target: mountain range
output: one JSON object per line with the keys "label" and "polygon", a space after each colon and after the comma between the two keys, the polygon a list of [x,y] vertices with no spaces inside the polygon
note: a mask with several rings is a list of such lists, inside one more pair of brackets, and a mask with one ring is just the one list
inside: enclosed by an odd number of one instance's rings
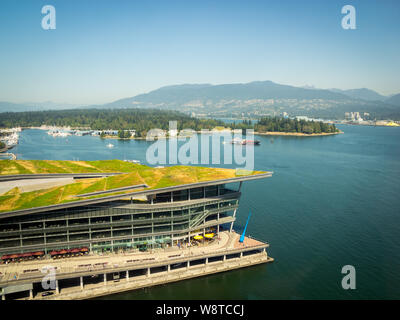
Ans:
{"label": "mountain range", "polygon": [[49,101],[34,103],[36,102],[15,103],[3,101],[0,101],[0,112],[14,112],[33,111],[56,110],[67,109],[71,109],[79,107],[78,105],[69,104],[63,103],[58,103]]}
{"label": "mountain range", "polygon": [[370,101],[384,101],[389,98],[387,97],[382,95],[373,90],[365,88],[354,89],[344,90],[338,89],[332,88],[334,89],[328,89],[331,91],[343,94],[349,97],[356,99],[360,99]]}
{"label": "mountain range", "polygon": [[400,106],[400,94],[395,94],[397,95],[393,95],[386,100],[385,102],[393,105]]}
{"label": "mountain range", "polygon": [[[384,96],[372,90],[365,88],[347,90],[333,89],[319,89],[312,87],[300,87],[278,84],[271,81],[255,81],[257,82],[214,85],[210,84],[188,84],[165,86],[147,93],[126,98],[100,105],[81,106],[80,108],[114,109],[119,108],[159,108],[177,110],[200,116],[212,116],[216,117],[227,116],[237,117],[246,116],[277,115],[286,112],[292,115],[304,115],[312,117],[339,119],[344,117],[344,113],[354,111],[369,113],[371,117],[380,119],[387,118],[400,119],[400,94],[389,97]],[[14,104],[0,101],[0,112],[13,111],[26,111],[52,109],[67,109],[72,107],[68,105],[44,104],[33,105],[29,104]]]}

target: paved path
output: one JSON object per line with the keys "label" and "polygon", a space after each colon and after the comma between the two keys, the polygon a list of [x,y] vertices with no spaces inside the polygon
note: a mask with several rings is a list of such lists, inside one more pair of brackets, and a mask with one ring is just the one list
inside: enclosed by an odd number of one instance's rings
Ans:
{"label": "paved path", "polygon": [[18,186],[21,192],[28,192],[38,190],[51,188],[52,187],[66,185],[74,182],[74,178],[53,178],[55,179],[49,178],[51,179],[29,179],[12,181],[8,181],[0,182],[0,195]]}

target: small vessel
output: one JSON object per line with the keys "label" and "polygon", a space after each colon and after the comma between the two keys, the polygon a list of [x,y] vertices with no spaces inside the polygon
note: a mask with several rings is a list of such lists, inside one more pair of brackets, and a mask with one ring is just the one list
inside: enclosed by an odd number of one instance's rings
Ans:
{"label": "small vessel", "polygon": [[234,138],[231,142],[231,144],[248,145],[259,145],[260,143],[260,141],[258,140],[247,140],[238,138]]}
{"label": "small vessel", "polygon": [[260,141],[258,140],[244,140],[244,143],[242,144],[256,145],[260,145]]}
{"label": "small vessel", "polygon": [[107,145],[108,148],[113,148],[114,146],[114,145],[110,143],[108,144]]}

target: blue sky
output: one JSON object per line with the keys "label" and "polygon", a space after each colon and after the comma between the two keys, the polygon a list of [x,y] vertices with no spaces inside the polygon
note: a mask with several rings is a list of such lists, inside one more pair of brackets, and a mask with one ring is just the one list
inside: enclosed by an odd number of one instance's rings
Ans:
{"label": "blue sky", "polygon": [[[321,88],[338,88],[345,89],[367,87],[384,94],[400,93],[400,1],[379,0],[347,1],[324,0],[318,1],[252,1],[220,0],[152,1],[50,0],[42,1],[2,0],[0,6],[0,101],[23,102],[53,101],[76,104],[104,103],[146,92],[165,85],[189,83],[233,83],[266,80],[299,86],[312,85]],[[341,9],[346,3],[356,7],[357,30],[344,30],[341,26]],[[47,4],[53,5],[56,10],[56,30],[43,30],[41,7]]]}

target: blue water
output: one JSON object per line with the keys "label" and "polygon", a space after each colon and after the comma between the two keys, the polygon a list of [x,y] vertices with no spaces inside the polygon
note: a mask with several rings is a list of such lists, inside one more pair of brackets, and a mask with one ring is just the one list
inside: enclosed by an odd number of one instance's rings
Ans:
{"label": "blue water", "polygon": [[[274,174],[272,178],[244,183],[238,218],[235,229],[240,231],[244,227],[249,209],[253,212],[247,230],[248,234],[270,243],[269,254],[276,259],[273,263],[225,273],[106,297],[122,299],[371,299],[400,299],[400,293],[400,138],[400,128],[351,126],[339,126],[345,133],[340,135],[320,137],[257,137],[262,144],[255,148],[255,169],[260,170],[273,170]],[[62,159],[77,160],[112,159],[136,159],[145,163],[146,151],[150,143],[145,141],[129,141],[107,140],[89,136],[81,137],[53,138],[38,130],[27,130],[22,132],[19,146],[13,150],[20,159]],[[356,270],[356,290],[344,290],[341,286],[342,275],[341,270],[344,265],[353,265]],[[112,149],[105,148],[110,142],[116,146]]]}

